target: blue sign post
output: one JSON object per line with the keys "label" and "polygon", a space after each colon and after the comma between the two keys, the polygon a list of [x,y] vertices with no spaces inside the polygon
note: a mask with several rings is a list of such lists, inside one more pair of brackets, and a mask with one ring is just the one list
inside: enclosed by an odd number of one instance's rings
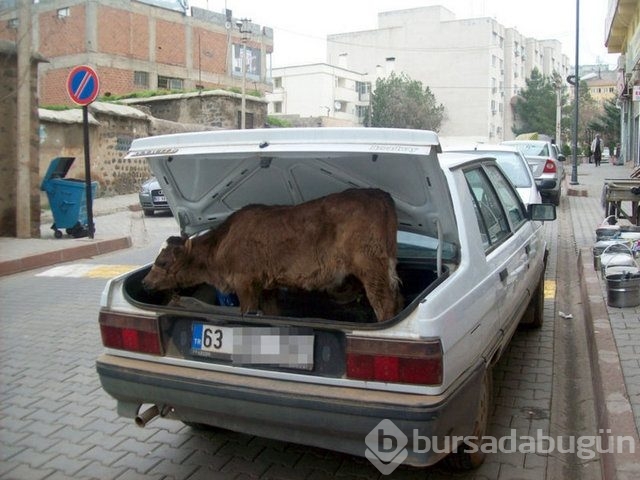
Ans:
{"label": "blue sign post", "polygon": [[72,101],[77,104],[82,106],[83,110],[84,150],[85,170],[87,219],[89,236],[92,240],[94,238],[95,226],[93,221],[92,194],[90,163],[89,139],[88,116],[88,105],[97,98],[99,91],[99,79],[97,73],[91,67],[84,65],[73,67],[67,79],[67,91]]}

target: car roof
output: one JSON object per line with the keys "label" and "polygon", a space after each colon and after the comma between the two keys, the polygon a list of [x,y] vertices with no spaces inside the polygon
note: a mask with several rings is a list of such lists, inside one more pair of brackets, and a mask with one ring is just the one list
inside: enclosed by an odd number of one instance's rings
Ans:
{"label": "car roof", "polygon": [[478,143],[478,144],[455,146],[444,148],[443,150],[447,152],[471,152],[475,151],[482,152],[489,152],[493,151],[502,152],[508,152],[519,153],[519,150],[512,146],[506,145],[488,144]]}
{"label": "car roof", "polygon": [[552,142],[545,140],[510,140],[508,141],[504,141],[501,143],[505,145],[526,144],[548,144]]}

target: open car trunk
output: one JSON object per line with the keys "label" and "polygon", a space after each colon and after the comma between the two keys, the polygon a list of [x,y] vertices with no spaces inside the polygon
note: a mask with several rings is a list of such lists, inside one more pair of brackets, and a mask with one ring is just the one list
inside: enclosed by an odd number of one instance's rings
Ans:
{"label": "open car trunk", "polygon": [[[304,320],[309,323],[333,323],[356,324],[360,327],[364,324],[379,325],[359,281],[353,277],[349,277],[340,289],[331,293],[324,291],[307,291],[281,288],[275,291],[266,292],[276,303],[280,312],[279,317],[291,317]],[[210,285],[204,284],[173,292],[149,291],[142,286],[142,280],[151,268],[147,266],[130,274],[124,285],[126,295],[131,303],[143,309],[181,311],[185,313],[203,313],[241,315],[237,299],[234,295],[223,295]],[[436,262],[430,259],[398,259],[397,272],[400,279],[400,290],[403,301],[403,310],[394,320],[402,318],[415,307],[434,288],[447,278],[450,266],[445,265],[440,276],[437,275]],[[243,320],[255,319],[262,322],[264,318],[259,311],[245,315]]]}
{"label": "open car trunk", "polygon": [[[364,128],[316,128],[312,129],[274,129],[202,132],[152,137],[134,140],[127,158],[146,158],[159,182],[183,234],[191,236],[219,226],[232,213],[250,204],[279,205],[295,205],[352,188],[378,188],[390,194],[394,201],[398,220],[398,272],[405,314],[457,266],[459,239],[451,197],[437,154],[441,149],[436,135],[429,131]],[[270,301],[275,301],[281,316],[362,324],[375,324],[375,316],[359,281],[348,277],[342,287],[330,293],[322,291],[307,292],[288,289],[269,290]],[[240,314],[236,298],[222,295],[209,285],[167,294],[145,292],[140,283],[147,270],[135,272],[127,281],[125,289],[130,301],[144,308],[158,308],[214,311]],[[405,315],[401,314],[383,324],[396,321]]]}

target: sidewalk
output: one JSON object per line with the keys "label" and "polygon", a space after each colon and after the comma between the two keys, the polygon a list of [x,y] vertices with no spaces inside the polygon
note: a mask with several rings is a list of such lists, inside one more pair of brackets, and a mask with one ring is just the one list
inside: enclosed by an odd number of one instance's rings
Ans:
{"label": "sidewalk", "polygon": [[[607,305],[606,282],[599,272],[594,271],[592,249],[596,239],[595,230],[605,217],[601,196],[604,179],[629,178],[632,169],[631,165],[624,166],[581,164],[578,168],[578,185],[569,185],[571,164],[567,163],[566,199],[569,203],[575,244],[579,256],[578,271],[581,277],[581,295],[589,339],[591,355],[592,379],[596,401],[597,424],[603,438],[607,436],[619,437],[628,436],[634,439],[636,448],[640,447],[638,432],[640,428],[640,307],[628,308],[616,308]],[[640,479],[640,451],[633,454],[606,453],[602,455],[604,479]]]}
{"label": "sidewalk", "polygon": [[136,208],[139,203],[137,194],[126,195],[98,198],[94,200],[93,209],[95,229],[94,238],[73,238],[66,235],[59,239],[55,239],[53,231],[50,227],[53,222],[50,210],[42,213],[41,220],[41,238],[22,239],[5,237],[0,237],[0,276],[12,274],[32,269],[107,253],[116,250],[130,247],[132,244],[130,228],[130,207]]}

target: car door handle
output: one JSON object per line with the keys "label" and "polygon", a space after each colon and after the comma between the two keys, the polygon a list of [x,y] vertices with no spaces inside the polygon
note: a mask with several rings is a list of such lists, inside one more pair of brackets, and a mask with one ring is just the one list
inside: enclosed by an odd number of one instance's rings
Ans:
{"label": "car door handle", "polygon": [[505,282],[508,277],[508,272],[506,268],[502,270],[499,273],[500,280],[503,282]]}

